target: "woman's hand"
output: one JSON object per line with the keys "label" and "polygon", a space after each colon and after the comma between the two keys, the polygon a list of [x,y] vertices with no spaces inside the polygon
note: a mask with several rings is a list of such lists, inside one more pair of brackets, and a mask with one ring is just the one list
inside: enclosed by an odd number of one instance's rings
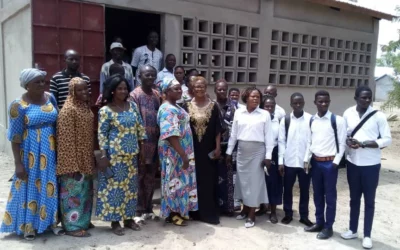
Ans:
{"label": "woman's hand", "polygon": [[264,164],[268,170],[270,170],[271,164],[271,160],[269,159],[265,159],[264,162]]}
{"label": "woman's hand", "polygon": [[107,167],[110,167],[111,165],[109,159],[106,157],[102,157],[104,158],[101,158],[97,164],[98,166],[98,170],[104,173],[105,172],[106,172]]}
{"label": "woman's hand", "polygon": [[217,160],[220,158],[221,154],[221,149],[217,147],[214,151],[214,159]]}
{"label": "woman's hand", "polygon": [[226,155],[226,165],[229,167],[233,166],[232,165],[232,155]]}
{"label": "woman's hand", "polygon": [[281,176],[283,177],[284,175],[284,165],[279,165],[279,171]]}
{"label": "woman's hand", "polygon": [[188,169],[189,165],[189,160],[187,156],[188,155],[184,155],[182,158],[183,162],[183,167],[181,167],[185,170]]}
{"label": "woman's hand", "polygon": [[15,173],[17,177],[18,178],[22,180],[27,181],[28,177],[28,175],[25,169],[25,168],[21,162],[16,162],[15,165]]}

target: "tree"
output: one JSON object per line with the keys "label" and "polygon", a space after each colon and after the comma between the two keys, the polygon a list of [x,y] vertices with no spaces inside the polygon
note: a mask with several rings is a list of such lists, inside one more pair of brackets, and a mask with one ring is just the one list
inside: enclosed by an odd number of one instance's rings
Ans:
{"label": "tree", "polygon": [[[400,76],[400,30],[398,30],[399,35],[399,39],[396,41],[390,41],[388,45],[383,45],[381,48],[384,53],[381,58],[377,59],[376,64],[378,66],[392,67],[394,69],[395,75],[393,79],[393,86],[394,86],[393,90],[388,93],[388,99],[381,107],[383,110],[395,108],[400,108],[400,80],[399,82]],[[400,6],[397,6],[396,9],[399,17],[400,15]],[[393,20],[396,21],[400,21],[400,17]]]}

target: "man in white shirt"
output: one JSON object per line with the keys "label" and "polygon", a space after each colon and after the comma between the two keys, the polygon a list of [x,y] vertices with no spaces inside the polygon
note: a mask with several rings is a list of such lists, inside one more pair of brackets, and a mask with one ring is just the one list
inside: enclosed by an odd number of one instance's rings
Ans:
{"label": "man in white shirt", "polygon": [[[266,95],[273,96],[276,100],[277,94],[277,90],[276,86],[272,85],[268,85],[267,88],[264,89],[264,95]],[[279,120],[285,116],[286,114],[285,110],[277,104],[276,103],[275,112],[275,117],[279,118],[277,119]]]}
{"label": "man in white shirt", "polygon": [[176,65],[176,57],[172,54],[168,54],[165,59],[165,66],[157,75],[156,85],[163,81],[164,78],[169,78],[173,79],[175,78],[174,73],[174,68]]}
{"label": "man in white shirt", "polygon": [[292,208],[293,202],[293,187],[296,181],[296,177],[298,178],[300,190],[300,200],[299,204],[300,222],[307,226],[312,226],[313,224],[309,219],[309,191],[311,178],[304,168],[303,160],[306,150],[308,139],[310,135],[310,126],[309,126],[311,115],[303,110],[305,103],[303,95],[300,93],[293,93],[290,98],[290,104],[293,110],[294,111],[281,119],[280,124],[278,142],[279,149],[278,151],[279,157],[278,161],[279,165],[279,170],[283,178],[284,187],[283,202],[283,208],[285,212],[285,217],[280,221],[284,224],[289,224],[293,219],[293,212]]}
{"label": "man in white shirt", "polygon": [[[364,212],[364,239],[362,244],[364,248],[372,248],[371,232],[374,214],[375,196],[379,180],[379,174],[381,166],[381,149],[390,145],[392,140],[390,129],[385,115],[371,107],[372,97],[372,92],[370,88],[366,86],[361,86],[356,89],[354,98],[357,105],[346,110],[343,117],[346,121],[348,138],[346,142],[348,147],[347,162],[347,176],[350,192],[350,220],[349,231],[343,233],[341,237],[345,239],[352,239],[358,237],[358,221],[360,212],[361,196],[364,196],[365,211]],[[366,123],[361,124],[362,120]]]}
{"label": "man in white shirt", "polygon": [[316,224],[310,227],[303,229],[307,232],[318,232],[317,239],[327,239],[333,236],[333,224],[335,220],[336,212],[337,191],[336,187],[338,175],[338,166],[345,151],[346,135],[346,126],[343,118],[334,114],[329,111],[330,100],[330,96],[328,92],[324,90],[320,90],[315,95],[315,103],[318,111],[316,115],[311,118],[310,123],[311,132],[308,141],[304,160],[305,164],[305,168],[308,168],[308,163],[311,157],[311,163],[312,167],[310,171],[313,185],[314,197],[314,202],[316,209]]}
{"label": "man in white shirt", "polygon": [[133,68],[133,71],[136,77],[136,85],[140,85],[141,83],[139,76],[139,70],[142,66],[146,65],[150,65],[154,67],[158,73],[161,69],[161,67],[163,56],[162,52],[156,48],[159,42],[159,36],[157,32],[151,31],[147,38],[148,44],[137,48],[133,52],[131,64]]}

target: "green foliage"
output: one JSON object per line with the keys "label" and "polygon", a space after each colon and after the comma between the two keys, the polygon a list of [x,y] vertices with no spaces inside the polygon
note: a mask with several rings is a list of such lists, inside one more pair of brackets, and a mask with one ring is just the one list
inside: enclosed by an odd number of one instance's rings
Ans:
{"label": "green foliage", "polygon": [[388,99],[381,107],[382,110],[391,110],[394,108],[400,108],[400,82],[394,78],[393,79],[393,83],[394,89],[388,93]]}

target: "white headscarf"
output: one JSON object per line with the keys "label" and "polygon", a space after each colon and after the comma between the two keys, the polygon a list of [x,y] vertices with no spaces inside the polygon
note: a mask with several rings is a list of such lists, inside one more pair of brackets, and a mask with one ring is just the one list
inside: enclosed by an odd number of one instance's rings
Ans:
{"label": "white headscarf", "polygon": [[44,77],[47,75],[47,72],[34,68],[29,68],[21,71],[20,76],[20,86],[26,89],[27,84],[31,81],[37,77],[41,76]]}

